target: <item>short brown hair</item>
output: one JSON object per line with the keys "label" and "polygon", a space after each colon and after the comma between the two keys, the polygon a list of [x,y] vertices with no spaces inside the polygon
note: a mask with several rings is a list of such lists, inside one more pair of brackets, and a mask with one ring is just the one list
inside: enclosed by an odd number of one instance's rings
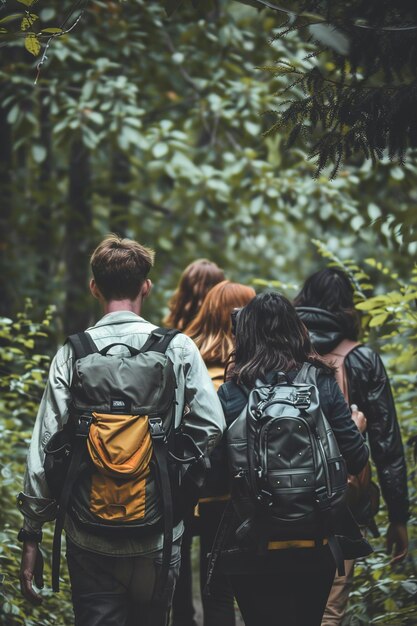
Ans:
{"label": "short brown hair", "polygon": [[117,300],[127,299],[135,300],[154,262],[154,251],[145,247],[133,240],[121,238],[111,233],[99,244],[92,254],[90,262],[94,280],[103,297],[107,300]]}

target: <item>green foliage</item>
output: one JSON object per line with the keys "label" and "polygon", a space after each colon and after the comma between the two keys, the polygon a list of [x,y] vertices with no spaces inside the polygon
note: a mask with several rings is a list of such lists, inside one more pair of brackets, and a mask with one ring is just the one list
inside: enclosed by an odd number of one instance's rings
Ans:
{"label": "green foliage", "polygon": [[[0,152],[0,182],[7,221],[0,231],[2,263],[14,286],[9,295],[8,316],[20,309],[24,294],[40,300],[41,306],[54,301],[64,318],[64,333],[81,328],[88,323],[87,281],[88,254],[102,235],[112,230],[140,240],[157,249],[157,262],[152,278],[156,286],[144,312],[157,321],[163,318],[166,303],[184,266],[197,257],[208,256],[224,267],[232,279],[248,282],[256,275],[268,280],[284,274],[287,282],[300,280],[317,262],[309,239],[325,237],[330,250],[338,251],[340,229],[344,229],[343,254],[367,257],[372,246],[387,245],[400,273],[406,271],[405,251],[413,255],[416,213],[417,165],[412,158],[403,170],[385,160],[372,169],[369,164],[345,166],[336,180],[329,181],[328,172],[314,181],[315,164],[308,160],[307,149],[300,136],[295,147],[287,151],[283,134],[263,138],[273,120],[270,113],[279,92],[289,88],[293,80],[284,72],[268,81],[262,68],[272,64],[272,60],[294,58],[300,71],[306,71],[311,61],[306,58],[312,47],[293,33],[280,40],[278,18],[236,2],[218,2],[216,11],[207,11],[205,20],[196,18],[194,6],[186,1],[168,19],[163,4],[132,0],[123,3],[95,1],[86,12],[79,29],[52,42],[36,88],[32,83],[35,75],[18,40],[5,48],[0,73],[3,97],[0,103],[0,123],[4,118],[5,137]],[[57,20],[71,9],[73,2],[44,1],[36,5],[42,27]],[[80,309],[80,317],[65,311],[67,292]]]}
{"label": "green foliage", "polygon": [[[22,519],[15,502],[17,493],[22,489],[24,465],[31,433],[45,381],[50,358],[46,353],[47,347],[50,343],[50,333],[53,322],[53,309],[49,308],[40,321],[34,321],[32,304],[28,299],[24,312],[17,315],[15,320],[0,317],[0,452],[2,461],[0,495],[0,569],[3,579],[0,588],[0,622],[8,626],[52,626],[70,624],[72,620],[72,612],[68,596],[68,583],[64,584],[64,590],[59,597],[53,596],[50,590],[46,589],[44,603],[39,609],[33,609],[20,597],[18,574],[20,562],[20,545],[17,541],[17,533],[22,524]],[[48,587],[51,575],[50,566],[51,529],[47,527],[43,550],[46,554],[47,565],[45,575],[45,582]]]}
{"label": "green foliage", "polygon": [[[40,27],[40,15],[32,10],[39,10],[37,6],[37,0],[4,0],[0,8],[0,42],[3,41],[3,46],[7,42],[22,39],[26,50],[35,57],[39,55],[42,49],[42,42],[46,42],[47,48],[51,39],[63,35],[66,31],[59,27]],[[22,12],[20,11],[22,3],[27,8]],[[43,13],[43,17],[48,16],[48,8]],[[1,14],[7,8],[9,12],[5,15]],[[74,11],[77,5],[77,3],[74,3]],[[18,26],[16,28],[16,22],[18,22]]]}

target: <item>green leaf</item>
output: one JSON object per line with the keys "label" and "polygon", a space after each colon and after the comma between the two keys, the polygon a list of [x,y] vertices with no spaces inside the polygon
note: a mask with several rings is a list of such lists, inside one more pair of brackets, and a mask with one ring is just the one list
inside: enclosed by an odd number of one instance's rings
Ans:
{"label": "green leaf", "polygon": [[15,13],[17,14],[12,14],[0,19],[0,24],[4,24],[21,18],[24,16],[24,13]]}
{"label": "green leaf", "polygon": [[33,144],[32,147],[32,154],[33,158],[36,163],[41,163],[45,160],[47,153],[46,149],[43,145],[39,144]]}
{"label": "green leaf", "polygon": [[28,7],[34,4],[35,0],[16,0],[19,2],[23,4]]}
{"label": "green leaf", "polygon": [[168,152],[169,151],[168,147],[166,143],[158,142],[153,146],[152,151],[153,156],[157,159],[164,157]]}
{"label": "green leaf", "polygon": [[309,26],[309,30],[313,37],[321,43],[334,50],[339,54],[343,55],[347,55],[350,47],[350,43],[348,38],[334,27],[326,24],[316,24]]}
{"label": "green leaf", "polygon": [[41,45],[39,39],[32,33],[33,34],[29,34],[25,37],[25,41],[24,43],[25,47],[32,55],[37,56],[38,56],[41,50]]}
{"label": "green leaf", "polygon": [[390,315],[386,313],[381,313],[372,318],[369,324],[370,327],[374,327],[382,325],[387,319]]}
{"label": "green leaf", "polygon": [[39,19],[37,15],[32,13],[27,13],[23,18],[21,24],[21,30],[23,31],[27,30],[33,25],[35,21]]}
{"label": "green leaf", "polygon": [[89,111],[86,114],[89,120],[90,120],[96,124],[101,125],[104,123],[104,117],[100,112],[94,111]]}
{"label": "green leaf", "polygon": [[60,28],[56,27],[49,27],[51,28],[46,28],[41,31],[42,33],[55,34],[61,33],[64,31]]}

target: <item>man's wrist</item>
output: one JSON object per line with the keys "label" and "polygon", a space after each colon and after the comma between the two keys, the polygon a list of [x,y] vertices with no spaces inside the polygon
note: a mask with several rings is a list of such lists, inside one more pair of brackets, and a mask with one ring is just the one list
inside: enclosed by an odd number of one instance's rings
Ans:
{"label": "man's wrist", "polygon": [[31,541],[38,543],[42,542],[42,535],[43,537],[42,531],[38,531],[28,530],[24,528],[21,528],[18,534],[17,539],[22,542]]}

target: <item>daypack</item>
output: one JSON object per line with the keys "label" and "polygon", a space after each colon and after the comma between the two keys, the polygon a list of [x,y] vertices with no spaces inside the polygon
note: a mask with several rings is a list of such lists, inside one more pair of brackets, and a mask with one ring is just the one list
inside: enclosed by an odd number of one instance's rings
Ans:
{"label": "daypack", "polygon": [[[348,475],[348,483],[347,502],[349,507],[358,523],[365,523],[376,537],[380,535],[373,519],[379,510],[380,500],[380,493],[378,485],[372,479],[372,470],[370,461],[369,461],[358,475]],[[335,377],[344,396],[347,403],[350,405],[350,388],[345,363],[345,359],[351,351],[361,344],[351,340],[345,339],[329,353],[321,357],[329,364],[336,368]]]}
{"label": "daypack", "polygon": [[345,462],[340,453],[334,434],[321,409],[316,377],[317,369],[309,363],[305,363],[292,383],[284,373],[277,373],[274,381],[270,384],[259,382],[249,393],[247,405],[228,429],[226,434],[231,485],[231,498],[233,507],[239,521],[236,536],[238,543],[255,545],[259,553],[266,549],[270,540],[313,539],[320,545],[327,539],[339,570],[343,573],[343,557],[334,533],[336,522],[346,509],[347,474]]}
{"label": "daypack", "polygon": [[[75,354],[71,393],[71,405],[67,424],[46,444],[44,466],[47,483],[58,504],[53,546],[52,579],[54,592],[59,590],[59,568],[62,530],[66,513],[70,515],[76,523],[92,533],[109,535],[115,533],[141,538],[150,532],[162,531],[164,535],[160,589],[166,582],[171,556],[175,514],[173,500],[180,498],[179,491],[181,477],[180,464],[203,460],[203,454],[190,437],[175,430],[174,423],[176,381],[172,361],[164,354],[170,342],[179,331],[158,328],[153,332],[140,350],[122,343],[112,343],[99,351],[88,333],[80,333],[67,338]],[[193,450],[193,455],[184,458],[184,448]]]}

